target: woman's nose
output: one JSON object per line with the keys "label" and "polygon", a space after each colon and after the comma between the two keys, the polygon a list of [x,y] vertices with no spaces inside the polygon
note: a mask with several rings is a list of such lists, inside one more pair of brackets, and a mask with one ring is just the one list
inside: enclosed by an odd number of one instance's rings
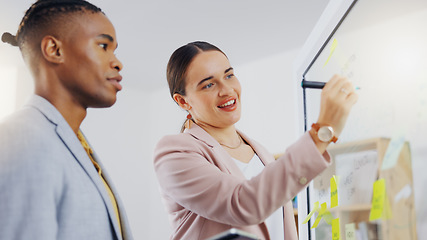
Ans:
{"label": "woman's nose", "polygon": [[221,83],[220,85],[220,89],[219,94],[221,96],[227,96],[232,94],[234,90],[233,86],[229,84],[225,83]]}

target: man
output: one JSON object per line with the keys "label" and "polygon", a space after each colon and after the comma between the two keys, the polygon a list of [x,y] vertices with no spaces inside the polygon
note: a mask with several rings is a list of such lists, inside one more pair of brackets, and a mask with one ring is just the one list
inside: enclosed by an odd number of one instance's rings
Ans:
{"label": "man", "polygon": [[108,176],[79,129],[86,115],[88,107],[111,107],[115,102],[117,93],[123,87],[120,85],[122,64],[114,54],[117,44],[114,27],[101,10],[88,2],[80,0],[67,0],[61,1],[39,0],[30,7],[21,22],[16,37],[7,34],[1,39],[19,47],[26,63],[35,81],[35,94],[26,106],[0,122],[0,239],[30,239],[34,240],[67,239],[103,239],[132,239],[131,234],[123,207]]}

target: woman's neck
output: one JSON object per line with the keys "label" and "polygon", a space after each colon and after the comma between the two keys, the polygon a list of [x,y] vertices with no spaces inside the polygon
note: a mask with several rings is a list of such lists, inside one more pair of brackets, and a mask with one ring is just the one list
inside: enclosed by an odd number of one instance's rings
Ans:
{"label": "woman's neck", "polygon": [[231,146],[236,146],[242,141],[234,125],[232,125],[228,127],[222,128],[211,126],[197,124],[201,127],[215,139],[222,145]]}

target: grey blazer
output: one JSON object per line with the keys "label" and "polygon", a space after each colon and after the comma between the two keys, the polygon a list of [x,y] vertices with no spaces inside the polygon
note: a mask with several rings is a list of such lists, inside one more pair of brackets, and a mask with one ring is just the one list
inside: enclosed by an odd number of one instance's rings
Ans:
{"label": "grey blazer", "polygon": [[[27,105],[0,123],[0,240],[22,239],[43,240],[59,239],[68,240],[86,240],[132,239],[124,208],[117,194],[115,194],[120,213],[123,238],[120,234],[113,207],[102,181],[74,132],[56,108],[45,99],[35,95],[30,100]],[[114,193],[117,193],[108,175],[100,162],[98,162],[103,170],[103,175]]]}

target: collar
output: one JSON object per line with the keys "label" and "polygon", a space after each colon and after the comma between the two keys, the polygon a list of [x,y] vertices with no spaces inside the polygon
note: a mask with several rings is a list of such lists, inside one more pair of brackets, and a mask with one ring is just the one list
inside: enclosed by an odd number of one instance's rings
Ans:
{"label": "collar", "polygon": [[35,95],[35,94],[30,97],[28,102],[23,106],[26,107],[31,107],[35,108],[41,112],[49,121],[56,125],[60,125],[60,124],[64,123],[68,124],[59,111],[46,99],[38,95]]}

